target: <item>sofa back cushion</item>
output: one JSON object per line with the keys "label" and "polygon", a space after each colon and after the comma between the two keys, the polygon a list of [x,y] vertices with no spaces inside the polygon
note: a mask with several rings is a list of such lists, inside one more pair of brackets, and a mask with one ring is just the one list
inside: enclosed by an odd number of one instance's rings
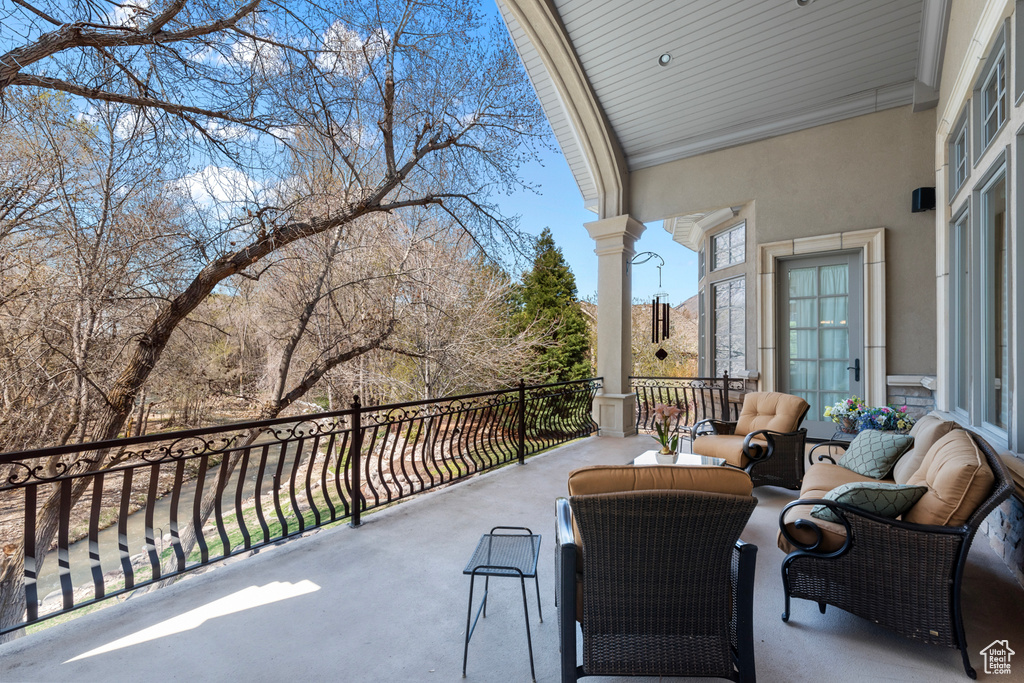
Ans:
{"label": "sofa back cushion", "polygon": [[666,465],[662,466],[598,465],[576,469],[569,474],[568,487],[570,495],[582,495],[647,490],[689,490],[750,496],[752,492],[752,484],[749,476],[745,471],[730,467],[710,466],[684,466]]}
{"label": "sofa back cushion", "polygon": [[937,441],[954,429],[961,428],[956,422],[946,421],[933,415],[926,415],[917,421],[909,434],[914,437],[914,444],[895,464],[892,474],[893,479],[899,484],[907,484],[910,479],[919,468],[926,454]]}
{"label": "sofa back cushion", "polygon": [[903,517],[904,521],[922,524],[953,526],[962,526],[992,490],[995,478],[983,454],[965,430],[955,429],[941,437],[927,452],[920,466],[907,483],[911,485],[927,485],[929,490]]}
{"label": "sofa back cushion", "polygon": [[808,408],[807,402],[800,397],[776,392],[753,392],[745,395],[742,410],[737,422],[735,433],[744,435],[753,431],[765,429],[783,433],[789,433],[797,430]]}

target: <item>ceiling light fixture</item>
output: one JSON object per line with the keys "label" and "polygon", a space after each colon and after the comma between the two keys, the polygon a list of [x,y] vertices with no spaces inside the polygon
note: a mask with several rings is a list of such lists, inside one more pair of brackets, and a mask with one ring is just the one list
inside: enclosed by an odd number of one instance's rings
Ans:
{"label": "ceiling light fixture", "polygon": [[658,59],[658,64],[663,67],[668,65],[672,58],[671,54],[667,53],[663,53]]}
{"label": "ceiling light fixture", "polygon": [[804,7],[809,5],[815,1],[813,0],[796,0],[798,6]]}

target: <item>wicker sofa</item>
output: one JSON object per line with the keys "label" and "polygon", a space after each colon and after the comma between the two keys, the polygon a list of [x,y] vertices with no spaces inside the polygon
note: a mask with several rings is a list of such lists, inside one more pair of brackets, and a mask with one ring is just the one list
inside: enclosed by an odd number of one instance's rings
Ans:
{"label": "wicker sofa", "polygon": [[[915,445],[897,461],[888,483],[927,486],[927,493],[898,519],[889,519],[843,503],[823,499],[828,492],[845,483],[872,480],[836,464],[836,458],[811,452],[812,464],[805,473],[800,499],[786,506],[780,517],[779,548],[788,553],[781,568],[786,602],[782,620],[789,621],[791,596],[816,601],[823,614],[827,605],[834,605],[918,641],[959,649],[967,676],[975,678],[965,639],[960,602],[960,589],[968,552],[982,520],[1010,495],[1013,485],[1009,473],[991,446],[982,438],[934,415],[920,420],[912,432]],[[809,514],[818,503],[831,509],[840,522],[825,521]],[[828,443],[817,449],[837,453],[847,444]]]}
{"label": "wicker sofa", "polygon": [[[750,480],[743,470],[723,467],[627,466],[591,466],[571,472],[568,482],[570,497],[556,502],[556,592],[563,683],[589,675],[704,676],[755,682],[752,619],[753,583],[757,547],[737,540],[756,504]],[[576,663],[577,621],[582,629],[583,666]]]}

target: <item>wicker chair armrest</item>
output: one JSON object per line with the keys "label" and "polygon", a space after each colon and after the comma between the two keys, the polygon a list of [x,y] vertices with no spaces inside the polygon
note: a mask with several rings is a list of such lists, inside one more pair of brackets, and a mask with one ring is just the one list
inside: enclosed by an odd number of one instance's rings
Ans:
{"label": "wicker chair armrest", "polygon": [[575,680],[576,664],[576,635],[577,593],[576,589],[577,573],[577,547],[573,530],[571,506],[567,498],[557,498],[556,503],[555,583],[556,589],[555,599],[558,617],[559,640],[561,648],[560,656],[563,680]]}
{"label": "wicker chair armrest", "polygon": [[753,615],[754,583],[757,549],[756,545],[738,539],[733,548],[733,560],[731,564],[732,596],[733,614],[731,615],[736,642],[731,643],[736,652],[741,680],[747,680],[748,673],[752,681],[754,667]]}
{"label": "wicker chair armrest", "polygon": [[[849,448],[850,443],[845,441],[827,441],[816,444],[811,450],[808,457],[809,463],[813,465],[815,461],[815,452],[820,448],[825,447],[829,448],[836,447],[840,448],[844,451]],[[817,455],[817,462],[822,462],[827,461],[833,464],[837,464],[830,453],[821,453]]]}
{"label": "wicker chair armrest", "polygon": [[711,418],[699,421],[690,427],[690,431],[693,438],[702,435],[730,435],[735,433],[736,422],[729,422]]}

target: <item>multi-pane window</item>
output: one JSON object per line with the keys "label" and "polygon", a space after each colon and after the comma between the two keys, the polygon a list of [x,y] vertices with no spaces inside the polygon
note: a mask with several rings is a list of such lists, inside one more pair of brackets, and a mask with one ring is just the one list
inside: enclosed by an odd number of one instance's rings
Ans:
{"label": "multi-pane window", "polygon": [[745,370],[745,278],[738,278],[713,284],[714,332],[714,361],[713,374],[718,377],[727,371],[733,377]]}
{"label": "multi-pane window", "polygon": [[987,146],[1006,120],[1007,112],[1007,100],[1005,70],[1005,54],[1000,54],[997,58],[986,78],[981,90],[981,109],[982,117],[981,144],[982,148]]}
{"label": "multi-pane window", "polygon": [[711,244],[711,271],[742,263],[745,259],[745,221],[712,237]]}
{"label": "multi-pane window", "polygon": [[969,172],[968,151],[968,129],[966,115],[951,146],[951,162],[952,172],[951,185],[952,185],[950,194],[955,193],[963,184],[966,180]]}
{"label": "multi-pane window", "polygon": [[952,224],[950,273],[951,313],[950,327],[952,398],[954,405],[973,424],[1004,432],[1009,430],[1013,387],[1011,371],[1011,356],[1014,342],[1011,324],[1010,260],[1007,218],[1007,189],[1005,173],[1001,169],[975,192],[976,203],[973,215],[964,210]]}

